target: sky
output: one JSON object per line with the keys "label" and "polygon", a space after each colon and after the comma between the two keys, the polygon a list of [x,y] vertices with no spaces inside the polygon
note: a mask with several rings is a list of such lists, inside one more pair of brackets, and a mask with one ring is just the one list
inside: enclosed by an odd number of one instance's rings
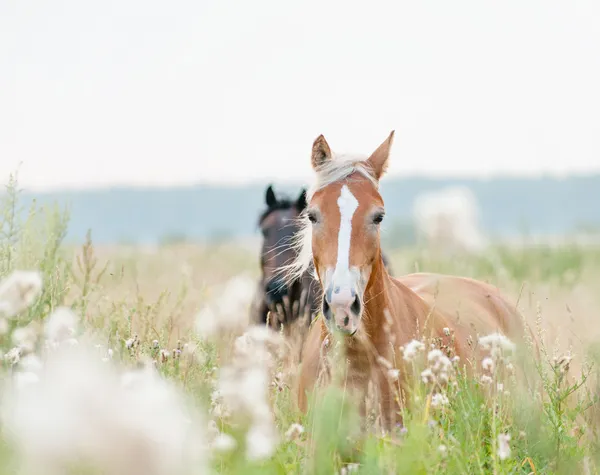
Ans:
{"label": "sky", "polygon": [[97,187],[113,185],[164,186],[204,183],[236,184],[268,179],[279,181],[311,180],[310,151],[312,141],[322,132],[334,151],[369,154],[395,129],[396,135],[388,173],[395,175],[469,176],[559,174],[580,174],[600,171],[600,1],[505,0],[356,1],[206,0],[105,0],[101,1],[59,0],[1,0],[0,5],[0,178],[18,168],[21,186],[38,190]]}

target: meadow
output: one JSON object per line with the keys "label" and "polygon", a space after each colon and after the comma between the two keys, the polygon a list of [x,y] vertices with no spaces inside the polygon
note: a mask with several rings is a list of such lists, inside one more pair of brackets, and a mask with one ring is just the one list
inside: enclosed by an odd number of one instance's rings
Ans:
{"label": "meadow", "polygon": [[[492,351],[487,373],[467,378],[456,364],[448,374],[448,385],[434,389],[426,377],[415,378],[410,410],[404,414],[404,425],[391,433],[382,433],[376,404],[370,404],[366,435],[361,435],[356,410],[337,386],[323,387],[304,417],[295,406],[296,362],[283,334],[248,326],[248,308],[259,272],[257,251],[231,244],[167,244],[159,246],[94,246],[93,229],[82,246],[64,244],[69,214],[57,208],[38,208],[35,202],[21,220],[18,185],[12,180],[0,198],[0,342],[4,356],[2,366],[0,474],[151,474],[208,473],[239,474],[426,473],[563,474],[598,473],[600,415],[597,404],[600,351],[600,248],[566,243],[555,246],[493,246],[481,254],[449,253],[420,246],[389,251],[395,274],[424,270],[470,276],[496,284],[516,303],[542,343],[541,363],[527,359],[537,377],[530,388],[521,387],[512,376],[510,353],[496,359]],[[428,370],[427,347],[397,348],[399,357],[409,361],[419,375]],[[333,375],[343,374],[342,359],[331,361]]]}

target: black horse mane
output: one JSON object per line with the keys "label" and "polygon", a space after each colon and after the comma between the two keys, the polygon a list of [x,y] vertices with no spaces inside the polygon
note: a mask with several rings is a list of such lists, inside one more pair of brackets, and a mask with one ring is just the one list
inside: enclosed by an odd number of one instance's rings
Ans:
{"label": "black horse mane", "polygon": [[287,197],[278,198],[275,204],[269,207],[261,213],[258,222],[259,227],[264,219],[274,211],[282,210],[286,210],[290,209],[296,205],[296,201],[291,199]]}

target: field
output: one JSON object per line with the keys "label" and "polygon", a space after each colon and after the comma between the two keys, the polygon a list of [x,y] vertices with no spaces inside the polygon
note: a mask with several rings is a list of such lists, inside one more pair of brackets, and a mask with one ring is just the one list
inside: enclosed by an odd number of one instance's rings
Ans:
{"label": "field", "polygon": [[[385,435],[380,429],[376,405],[371,408],[366,436],[359,435],[357,415],[342,389],[324,388],[305,417],[295,407],[296,368],[281,334],[246,329],[248,304],[258,272],[258,252],[241,246],[184,244],[144,247],[127,246],[95,247],[92,234],[84,246],[72,247],[62,242],[69,218],[59,210],[31,208],[27,219],[18,219],[18,194],[10,184],[1,202],[0,269],[0,302],[11,303],[1,306],[3,333],[2,439],[0,473],[58,474],[62,473],[151,474],[204,473],[246,474],[331,473],[597,473],[599,464],[597,391],[600,332],[600,248],[564,244],[552,247],[493,247],[480,256],[452,255],[415,248],[396,250],[390,256],[396,274],[422,270],[466,275],[495,283],[517,304],[543,343],[542,364],[535,368],[537,385],[528,390],[517,385],[504,360],[494,361],[496,369],[476,379],[466,379],[457,365],[440,395],[432,398],[432,386],[418,379],[411,394],[412,409],[404,415],[405,426]],[[33,274],[11,274],[14,270],[39,271],[43,284],[40,290]],[[424,351],[412,362],[420,371],[426,367]],[[343,370],[340,363],[332,365],[334,376]]]}

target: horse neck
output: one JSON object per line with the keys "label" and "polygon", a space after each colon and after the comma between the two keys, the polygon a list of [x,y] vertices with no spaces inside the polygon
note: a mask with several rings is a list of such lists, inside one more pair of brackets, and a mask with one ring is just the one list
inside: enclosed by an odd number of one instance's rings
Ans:
{"label": "horse neck", "polygon": [[[365,293],[364,301],[366,318],[364,323],[369,336],[376,345],[387,345],[388,333],[393,332],[402,339],[409,340],[418,330],[419,326],[425,319],[431,309],[424,301],[405,285],[390,276],[380,255],[373,268]],[[397,342],[403,344],[406,342]]]}
{"label": "horse neck", "polygon": [[365,326],[367,330],[367,334],[373,337],[379,334],[386,320],[385,312],[390,308],[391,293],[394,291],[394,286],[390,276],[385,267],[383,259],[380,253],[373,266],[369,280],[364,295],[364,312],[367,317],[365,320]]}

